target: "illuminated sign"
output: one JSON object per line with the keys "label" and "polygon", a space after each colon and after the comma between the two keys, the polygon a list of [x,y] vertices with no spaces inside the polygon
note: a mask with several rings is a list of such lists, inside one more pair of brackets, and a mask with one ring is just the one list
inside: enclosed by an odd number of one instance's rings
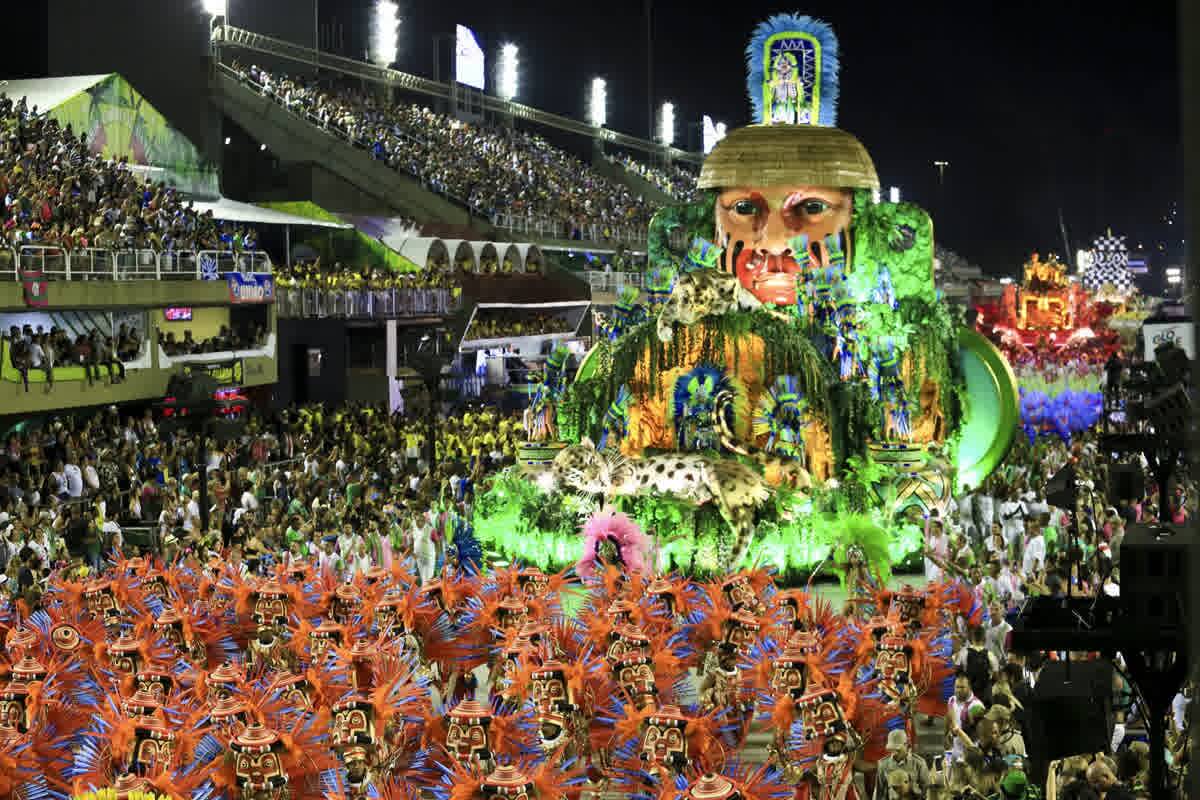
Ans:
{"label": "illuminated sign", "polygon": [[456,52],[455,75],[458,82],[482,91],[485,87],[485,56],[472,30],[460,24],[456,28]]}
{"label": "illuminated sign", "polygon": [[1143,325],[1144,355],[1146,361],[1155,361],[1155,351],[1158,347],[1169,344],[1173,344],[1181,348],[1187,355],[1189,359],[1195,359],[1195,336],[1193,322],[1177,322],[1173,323],[1152,323]]}
{"label": "illuminated sign", "polygon": [[706,154],[712,151],[718,141],[720,141],[726,135],[726,127],[725,123],[714,123],[713,119],[708,115],[704,115],[703,120],[703,152]]}

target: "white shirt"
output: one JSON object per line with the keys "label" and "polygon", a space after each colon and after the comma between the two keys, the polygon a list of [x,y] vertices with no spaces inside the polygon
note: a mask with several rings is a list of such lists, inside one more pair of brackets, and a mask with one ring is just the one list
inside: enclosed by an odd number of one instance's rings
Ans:
{"label": "white shirt", "polygon": [[259,502],[255,496],[251,491],[247,490],[242,493],[240,501],[242,508],[248,511],[256,511],[259,507]]}
{"label": "white shirt", "polygon": [[1177,732],[1182,732],[1184,728],[1185,714],[1187,708],[1191,701],[1181,693],[1177,693],[1172,702],[1172,715],[1174,727]]}
{"label": "white shirt", "polygon": [[99,489],[100,484],[97,470],[90,463],[83,468],[83,474],[84,480],[87,486],[94,491]]}
{"label": "white shirt", "polygon": [[42,365],[44,354],[42,347],[39,343],[33,342],[30,347],[31,359],[31,365],[35,368],[40,368]]}
{"label": "white shirt", "polygon": [[1023,554],[1022,569],[1024,575],[1029,576],[1033,575],[1035,562],[1039,565],[1044,565],[1045,553],[1045,541],[1043,536],[1039,533],[1028,541],[1025,545]]}
{"label": "white shirt", "polygon": [[195,525],[199,523],[200,513],[198,502],[194,500],[190,500],[187,505],[183,521],[183,527],[185,531],[192,531]]}
{"label": "white shirt", "polygon": [[977,498],[981,529],[985,531],[990,531],[994,515],[994,500],[990,495],[980,493]]}
{"label": "white shirt", "polygon": [[1005,540],[1011,545],[1024,535],[1024,509],[1020,501],[1003,501],[999,506],[1000,519]]}
{"label": "white shirt", "polygon": [[82,473],[78,465],[72,464],[67,464],[64,468],[64,474],[68,493],[71,497],[76,498],[81,496],[83,492],[83,480]]}

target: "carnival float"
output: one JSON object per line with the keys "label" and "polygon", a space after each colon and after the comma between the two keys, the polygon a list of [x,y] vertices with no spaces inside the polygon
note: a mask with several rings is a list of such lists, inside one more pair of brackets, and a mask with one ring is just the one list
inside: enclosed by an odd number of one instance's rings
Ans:
{"label": "carnival float", "polygon": [[[1017,392],[1011,371],[995,346],[964,324],[934,288],[932,220],[917,205],[880,201],[878,177],[869,153],[853,135],[836,128],[838,55],[836,37],[824,24],[785,15],[761,27],[746,51],[755,124],[730,132],[709,154],[700,173],[698,200],[661,210],[650,223],[645,296],[631,290],[621,296],[592,351],[573,369],[562,352],[552,359],[528,414],[526,429],[537,433],[522,453],[522,465],[499,477],[476,504],[474,526],[483,546],[497,557],[561,568],[587,555],[580,528],[590,516],[608,505],[625,512],[651,536],[655,566],[702,575],[758,562],[789,572],[810,569],[855,536],[845,521],[866,516],[892,562],[920,549],[922,531],[912,522],[942,512],[956,483],[976,485],[1003,459],[1017,425]],[[671,240],[691,242],[686,250],[671,249]]]}
{"label": "carnival float", "polygon": [[1133,284],[1123,266],[1108,258],[1095,258],[1080,280],[1052,254],[1045,261],[1034,252],[1024,266],[1022,283],[1006,285],[998,301],[977,305],[976,328],[996,345],[1014,368],[1019,383],[1021,428],[1031,441],[1042,435],[1054,435],[1065,441],[1101,422],[1103,412],[1103,365],[1126,347],[1118,330],[1119,321],[1136,314],[1138,304]]}

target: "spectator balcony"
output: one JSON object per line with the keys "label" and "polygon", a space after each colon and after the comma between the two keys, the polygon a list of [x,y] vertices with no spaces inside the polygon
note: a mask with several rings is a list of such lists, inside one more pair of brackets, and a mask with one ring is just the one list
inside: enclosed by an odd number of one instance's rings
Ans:
{"label": "spectator balcony", "polygon": [[[276,383],[277,373],[273,269],[269,257],[261,252],[158,253],[150,250],[111,251],[95,249],[68,252],[60,248],[29,246],[0,254],[0,323],[5,337],[0,343],[0,403],[5,413],[29,413],[162,398],[173,374],[208,373],[225,387],[251,387]],[[39,357],[27,358],[20,344],[14,358],[13,325],[22,340],[42,329],[55,356],[49,375]],[[120,328],[138,331],[136,353],[125,351],[120,359],[105,358],[104,349],[119,350]],[[98,341],[96,358],[91,355],[92,343]],[[123,368],[125,380],[113,380]]]}

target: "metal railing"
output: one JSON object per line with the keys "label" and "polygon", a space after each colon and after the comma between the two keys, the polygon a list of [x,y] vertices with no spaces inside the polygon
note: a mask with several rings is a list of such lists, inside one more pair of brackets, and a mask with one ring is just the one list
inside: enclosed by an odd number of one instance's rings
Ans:
{"label": "metal railing", "polygon": [[644,277],[643,273],[617,272],[607,272],[589,271],[585,273],[592,293],[619,293],[626,287],[635,287],[639,289],[643,287]]}
{"label": "metal railing", "polygon": [[236,253],[224,251],[182,251],[160,252],[149,249],[119,249],[87,248],[69,251],[57,246],[25,245],[13,251],[12,268],[0,270],[0,279],[20,280],[22,271],[39,271],[44,279],[55,281],[111,280],[116,281],[149,280],[212,280],[232,272],[270,273],[274,270],[269,255],[261,250]]}
{"label": "metal railing", "polygon": [[597,242],[614,241],[628,244],[645,245],[647,237],[646,228],[639,226],[606,225],[602,223],[590,223],[583,225],[574,225],[561,221],[529,217],[517,214],[498,214],[490,221],[497,228],[511,232],[563,240],[577,240],[581,242],[581,249],[586,249],[586,242]]}
{"label": "metal railing", "polygon": [[341,290],[289,287],[278,291],[276,295],[277,311],[281,318],[317,318],[386,319],[431,316],[447,316],[461,309],[462,299],[452,295],[450,289],[351,289]]}
{"label": "metal railing", "polygon": [[[312,48],[297,45],[228,25],[219,25],[213,32],[213,44],[267,54],[393,87],[441,98],[450,98],[453,88],[449,84],[347,58],[324,53]],[[495,96],[482,95],[483,110],[524,119],[579,135],[592,136],[619,146],[656,154],[667,152],[672,159],[699,164],[704,159],[701,154],[674,148],[666,148],[661,144],[603,128],[597,128],[586,122],[546,112],[518,103],[507,101]]]}

